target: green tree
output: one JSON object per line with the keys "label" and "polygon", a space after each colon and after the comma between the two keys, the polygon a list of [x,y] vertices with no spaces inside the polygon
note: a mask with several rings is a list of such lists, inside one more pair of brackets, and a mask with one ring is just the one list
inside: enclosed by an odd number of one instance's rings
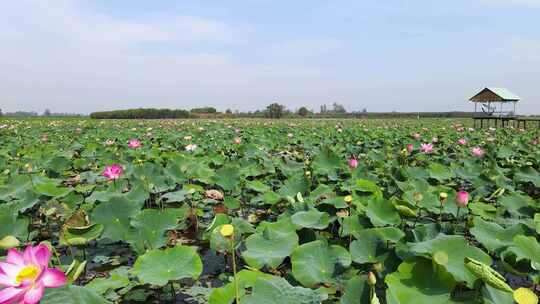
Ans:
{"label": "green tree", "polygon": [[276,102],[271,104],[266,108],[266,116],[270,118],[281,118],[283,115],[285,108],[285,106],[281,105]]}
{"label": "green tree", "polygon": [[310,113],[308,109],[307,108],[303,106],[304,107],[299,108],[297,112],[297,114],[303,117],[305,117]]}
{"label": "green tree", "polygon": [[43,112],[43,116],[51,116],[51,111],[49,109],[45,109],[44,114]]}

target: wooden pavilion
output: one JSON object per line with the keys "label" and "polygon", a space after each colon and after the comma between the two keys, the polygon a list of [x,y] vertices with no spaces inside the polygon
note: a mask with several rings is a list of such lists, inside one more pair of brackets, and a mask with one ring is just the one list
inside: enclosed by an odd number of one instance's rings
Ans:
{"label": "wooden pavilion", "polygon": [[[521,98],[507,89],[503,88],[486,87],[478,93],[469,99],[469,100],[475,104],[474,116],[473,116],[475,128],[476,126],[476,122],[480,121],[480,127],[483,127],[485,120],[489,126],[491,121],[493,121],[496,128],[499,123],[502,128],[510,122],[516,119],[515,109],[517,103]],[[510,110],[508,109],[508,105],[514,107]],[[478,106],[480,103],[480,112]]]}

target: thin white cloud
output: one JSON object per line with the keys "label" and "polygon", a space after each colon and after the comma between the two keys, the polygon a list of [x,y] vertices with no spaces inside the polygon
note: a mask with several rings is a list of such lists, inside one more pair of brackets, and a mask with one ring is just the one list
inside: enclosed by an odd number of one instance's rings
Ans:
{"label": "thin white cloud", "polygon": [[478,0],[483,4],[492,6],[505,7],[540,7],[540,0]]}

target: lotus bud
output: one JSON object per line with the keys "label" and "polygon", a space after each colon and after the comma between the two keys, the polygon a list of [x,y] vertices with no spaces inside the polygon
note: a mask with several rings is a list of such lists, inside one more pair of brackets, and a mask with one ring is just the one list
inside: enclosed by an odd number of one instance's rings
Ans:
{"label": "lotus bud", "polygon": [[370,284],[372,286],[376,285],[377,280],[376,276],[373,272],[369,272],[368,275],[368,284]]}
{"label": "lotus bud", "polygon": [[447,200],[448,194],[445,192],[440,192],[439,195],[439,199],[441,203],[441,204],[445,202]]}
{"label": "lotus bud", "polygon": [[351,195],[348,195],[344,197],[344,201],[347,203],[351,203],[353,199]]}
{"label": "lotus bud", "polygon": [[469,195],[468,192],[462,190],[458,192],[456,198],[456,202],[459,207],[466,207],[468,203],[469,199]]}

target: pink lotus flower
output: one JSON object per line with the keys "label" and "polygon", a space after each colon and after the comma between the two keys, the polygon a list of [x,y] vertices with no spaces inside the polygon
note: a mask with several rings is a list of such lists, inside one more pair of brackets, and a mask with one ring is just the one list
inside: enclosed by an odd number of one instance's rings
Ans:
{"label": "pink lotus flower", "polygon": [[533,139],[529,141],[529,144],[532,145],[538,145],[538,139]]}
{"label": "pink lotus flower", "polygon": [[102,174],[105,177],[109,180],[115,180],[119,178],[123,173],[123,169],[120,165],[116,164],[112,164],[114,165],[106,166]]}
{"label": "pink lotus flower", "polygon": [[107,139],[105,142],[106,147],[107,146],[111,146],[115,144],[115,141],[111,139]]}
{"label": "pink lotus flower", "polygon": [[352,157],[348,160],[348,165],[350,169],[354,169],[358,167],[358,160],[356,158]]}
{"label": "pink lotus flower", "polygon": [[433,152],[433,145],[428,143],[422,143],[420,147],[420,151],[423,153],[424,153],[428,154]]}
{"label": "pink lotus flower", "polygon": [[456,198],[456,202],[459,207],[466,207],[468,203],[469,199],[469,195],[468,192],[462,190],[458,192]]}
{"label": "pink lotus flower", "polygon": [[196,144],[189,144],[185,146],[185,150],[188,152],[192,152],[196,150],[197,146]]}
{"label": "pink lotus flower", "polygon": [[418,133],[414,133],[413,136],[414,139],[419,140],[421,137],[422,136]]}
{"label": "pink lotus flower", "polygon": [[437,137],[433,137],[432,139],[432,143],[438,143],[438,138]]}
{"label": "pink lotus flower", "polygon": [[471,154],[474,156],[479,157],[483,157],[485,153],[485,152],[482,148],[478,147],[475,147],[471,149]]}
{"label": "pink lotus flower", "polygon": [[44,293],[45,288],[55,288],[60,287],[66,284],[67,279],[64,273],[57,269],[52,269],[48,267],[51,256],[51,252],[47,246],[42,245],[36,246],[27,246],[23,254],[15,249],[8,250],[6,260],[0,263],[0,285],[4,287],[0,292],[0,303],[5,304],[12,304],[16,303],[29,304],[38,304]]}
{"label": "pink lotus flower", "polygon": [[412,144],[407,144],[406,147],[406,149],[408,153],[412,153],[414,149],[414,145]]}
{"label": "pink lotus flower", "polygon": [[241,138],[237,137],[235,138],[234,139],[234,144],[238,145],[241,144],[241,140],[242,142]]}
{"label": "pink lotus flower", "polygon": [[141,147],[141,142],[137,139],[131,139],[130,141],[129,139],[128,146],[129,148],[136,149]]}
{"label": "pink lotus flower", "polygon": [[457,143],[460,145],[466,145],[468,143],[467,139],[463,138],[459,138],[461,139],[458,139]]}

